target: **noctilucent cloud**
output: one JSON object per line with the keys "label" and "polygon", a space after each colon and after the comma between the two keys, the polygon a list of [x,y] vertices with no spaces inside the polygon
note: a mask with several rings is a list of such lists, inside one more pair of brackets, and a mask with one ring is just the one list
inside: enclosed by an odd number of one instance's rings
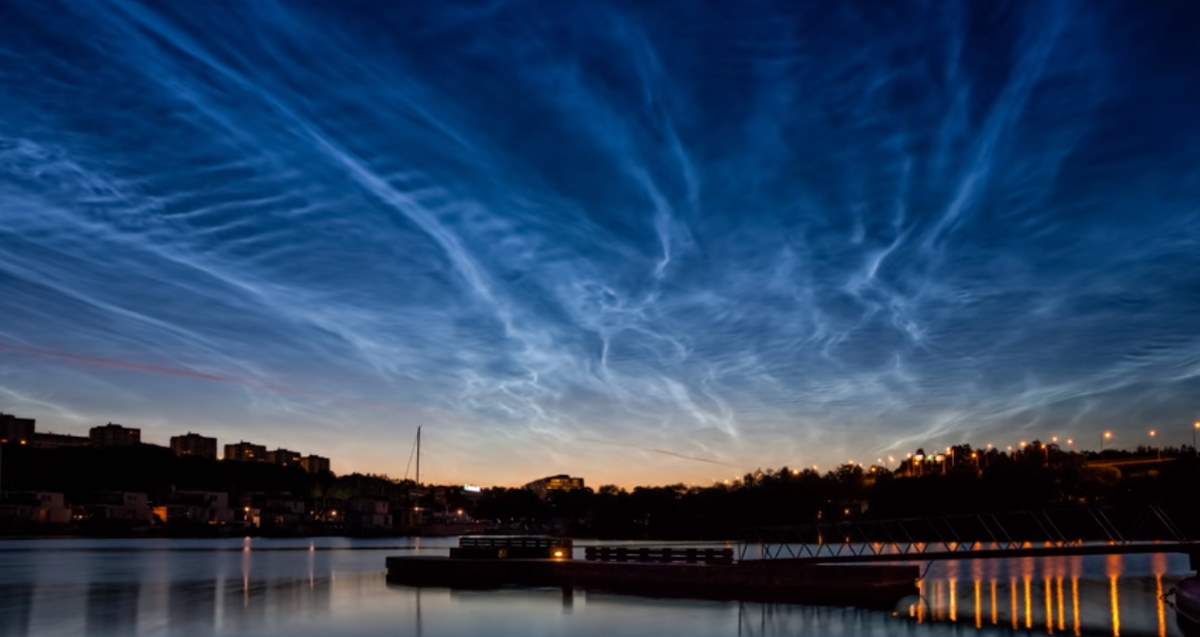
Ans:
{"label": "noctilucent cloud", "polygon": [[787,10],[770,3],[272,3],[7,2],[0,6],[0,410],[37,417],[39,429],[77,433],[109,420],[139,427],[151,443],[188,430],[331,456],[335,470],[404,473],[416,424],[424,424],[423,478],[513,485],[556,471],[582,475],[592,483],[708,482],[758,467],[830,465],[962,442],[1003,444],[1058,434],[1095,448],[1105,428],[1133,447],[1155,426],[1165,443],[1189,443],[1200,400],[1200,24],[1190,3],[829,3]]}

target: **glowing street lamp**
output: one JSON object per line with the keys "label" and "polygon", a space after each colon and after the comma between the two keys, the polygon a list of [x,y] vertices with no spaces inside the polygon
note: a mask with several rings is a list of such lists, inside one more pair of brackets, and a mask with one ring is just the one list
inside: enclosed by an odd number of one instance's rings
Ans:
{"label": "glowing street lamp", "polygon": [[1103,433],[1102,440],[1101,451],[1103,451],[1106,443],[1113,438],[1113,433],[1110,431],[1106,431]]}
{"label": "glowing street lamp", "polygon": [[1200,432],[1200,420],[1194,421],[1193,431],[1193,451],[1195,455],[1197,452],[1197,432]]}

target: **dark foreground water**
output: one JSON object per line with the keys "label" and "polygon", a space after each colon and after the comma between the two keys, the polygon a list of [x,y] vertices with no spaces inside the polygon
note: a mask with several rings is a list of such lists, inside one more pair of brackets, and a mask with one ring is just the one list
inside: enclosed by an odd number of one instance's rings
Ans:
{"label": "dark foreground water", "polygon": [[369,541],[324,538],[312,540],[68,540],[0,541],[0,636],[33,635],[260,635],[264,636],[389,635],[526,637],[540,635],[667,636],[900,635],[1024,634],[1103,635],[1179,635],[1172,609],[1159,598],[1188,573],[1186,558],[1162,555],[1106,558],[952,562],[934,565],[922,583],[924,599],[903,600],[893,612],[783,605],[640,598],[584,590],[514,589],[487,592],[393,586],[384,581],[384,556],[411,552],[442,553],[452,540],[400,539]]}

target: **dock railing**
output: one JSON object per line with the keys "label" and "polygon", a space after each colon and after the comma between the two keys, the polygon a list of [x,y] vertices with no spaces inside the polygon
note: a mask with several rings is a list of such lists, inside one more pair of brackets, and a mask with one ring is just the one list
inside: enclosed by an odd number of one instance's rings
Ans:
{"label": "dock railing", "polygon": [[613,546],[601,545],[585,547],[585,559],[589,561],[597,561],[665,563],[676,562],[714,564],[729,564],[733,562],[734,552],[732,548],[668,547],[646,547],[617,545]]}
{"label": "dock railing", "polygon": [[569,538],[562,538],[550,536],[462,536],[459,541],[459,546],[450,549],[450,557],[461,559],[545,558],[562,559],[571,559],[573,546],[573,541]]}
{"label": "dock railing", "polygon": [[758,539],[740,544],[737,560],[785,559],[853,561],[857,558],[921,558],[932,554],[969,556],[973,554],[1021,553],[1097,544],[1114,547],[1136,548],[1149,544],[1159,544],[1165,547],[1194,545],[1192,538],[1158,505],[1131,509],[1094,507],[897,519],[844,521],[759,530]]}

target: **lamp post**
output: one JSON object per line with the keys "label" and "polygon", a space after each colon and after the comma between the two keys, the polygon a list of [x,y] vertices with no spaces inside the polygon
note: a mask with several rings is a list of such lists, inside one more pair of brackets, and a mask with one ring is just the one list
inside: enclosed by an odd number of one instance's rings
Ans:
{"label": "lamp post", "polygon": [[1105,431],[1102,436],[1101,452],[1105,451],[1105,443],[1106,443],[1113,438],[1113,433],[1110,431]]}
{"label": "lamp post", "polygon": [[1152,443],[1154,443],[1158,433],[1154,428],[1148,431],[1148,435],[1151,440],[1152,446],[1155,450],[1157,459],[1161,460],[1161,449]]}
{"label": "lamp post", "polygon": [[1200,420],[1196,420],[1193,425],[1193,452],[1195,456],[1198,452],[1197,451],[1197,433],[1200,432]]}

